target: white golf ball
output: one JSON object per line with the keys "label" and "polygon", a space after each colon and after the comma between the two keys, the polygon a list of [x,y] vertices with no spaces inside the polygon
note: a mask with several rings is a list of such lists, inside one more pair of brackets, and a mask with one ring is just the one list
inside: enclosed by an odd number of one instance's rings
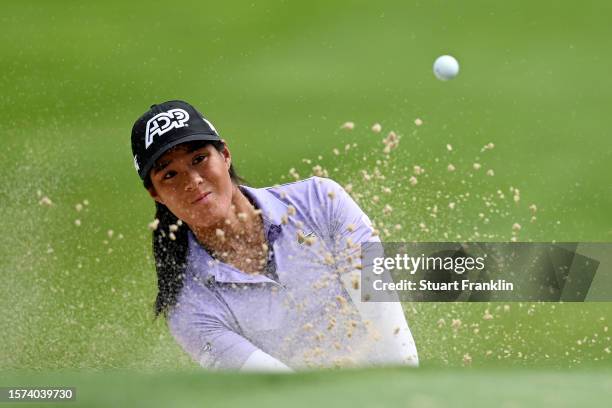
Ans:
{"label": "white golf ball", "polygon": [[455,77],[459,72],[459,64],[457,60],[453,57],[449,55],[444,55],[437,58],[434,63],[433,68],[434,74],[439,80],[446,81],[451,79]]}

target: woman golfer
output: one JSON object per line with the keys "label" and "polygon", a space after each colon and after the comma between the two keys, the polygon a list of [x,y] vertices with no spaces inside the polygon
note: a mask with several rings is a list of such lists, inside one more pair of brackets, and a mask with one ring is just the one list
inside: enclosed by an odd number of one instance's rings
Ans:
{"label": "woman golfer", "polygon": [[333,180],[317,177],[273,187],[254,188],[244,185],[232,166],[232,157],[227,145],[210,122],[190,104],[182,101],[168,101],[151,107],[133,126],[131,139],[135,166],[156,206],[156,218],[153,242],[159,289],[155,305],[156,315],[163,314],[175,339],[198,364],[211,369],[270,370],[282,371],[305,368],[381,364],[419,365],[416,348],[399,303],[362,302],[360,298],[360,243],[377,241],[367,217],[345,191]]}

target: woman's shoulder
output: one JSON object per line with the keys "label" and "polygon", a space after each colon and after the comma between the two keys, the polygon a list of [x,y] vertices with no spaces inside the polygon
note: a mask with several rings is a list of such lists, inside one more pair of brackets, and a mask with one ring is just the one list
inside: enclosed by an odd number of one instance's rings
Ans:
{"label": "woman's shoulder", "polygon": [[315,176],[305,179],[264,188],[282,201],[290,204],[292,203],[288,202],[300,197],[304,198],[326,200],[342,187],[335,181],[333,179]]}
{"label": "woman's shoulder", "polygon": [[302,223],[299,229],[311,232],[320,237],[329,236],[330,226],[334,221],[336,209],[341,208],[348,195],[336,181],[328,178],[314,176],[307,179],[266,188],[266,190],[282,203],[286,208],[285,213],[291,216],[293,211],[293,216],[289,218]]}

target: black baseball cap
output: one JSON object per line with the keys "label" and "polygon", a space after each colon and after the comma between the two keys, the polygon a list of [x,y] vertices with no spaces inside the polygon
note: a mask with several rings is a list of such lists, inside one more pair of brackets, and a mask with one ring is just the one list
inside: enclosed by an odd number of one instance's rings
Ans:
{"label": "black baseball cap", "polygon": [[221,141],[220,136],[212,124],[198,111],[189,103],[179,100],[173,100],[151,106],[133,125],[131,136],[132,150],[134,157],[134,165],[141,179],[145,180],[155,161],[171,148],[179,144],[192,141]]}

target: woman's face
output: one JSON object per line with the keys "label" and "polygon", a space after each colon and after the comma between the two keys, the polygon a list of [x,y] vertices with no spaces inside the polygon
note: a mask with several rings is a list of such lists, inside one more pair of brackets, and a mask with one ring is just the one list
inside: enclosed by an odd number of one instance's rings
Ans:
{"label": "woman's face", "polygon": [[229,173],[231,158],[230,153],[226,146],[221,153],[213,145],[209,144],[194,150],[187,147],[190,145],[180,145],[166,152],[156,163],[150,173],[152,186],[149,190],[150,195],[158,202],[166,206],[172,213],[191,227],[205,228],[215,226],[226,219],[230,210],[234,188]]}

